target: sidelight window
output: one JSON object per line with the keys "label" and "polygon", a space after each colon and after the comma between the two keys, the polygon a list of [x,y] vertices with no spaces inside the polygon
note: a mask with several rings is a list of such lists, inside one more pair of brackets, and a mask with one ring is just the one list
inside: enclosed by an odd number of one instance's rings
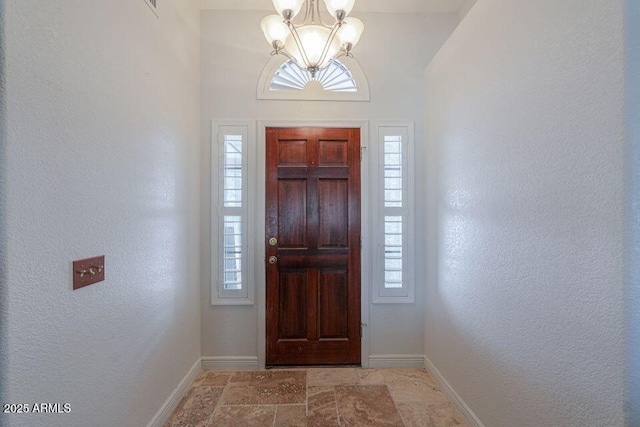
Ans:
{"label": "sidelight window", "polygon": [[212,261],[212,304],[252,304],[252,292],[250,285],[248,215],[248,153],[250,129],[248,125],[220,125],[214,125],[214,144],[212,144],[212,198]]}
{"label": "sidelight window", "polygon": [[414,301],[412,277],[413,262],[413,248],[412,187],[412,177],[410,173],[412,126],[378,126],[377,152],[375,154],[377,175],[374,201],[376,205],[374,223],[376,246],[376,258],[374,275],[375,285],[374,302],[379,303],[397,302],[402,303],[409,303]]}

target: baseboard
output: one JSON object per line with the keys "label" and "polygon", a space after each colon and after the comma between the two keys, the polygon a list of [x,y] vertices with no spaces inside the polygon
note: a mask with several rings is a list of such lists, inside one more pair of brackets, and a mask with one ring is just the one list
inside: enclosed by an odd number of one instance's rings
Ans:
{"label": "baseboard", "polygon": [[207,357],[202,357],[202,369],[207,370],[258,370],[258,358],[251,356],[209,356]]}
{"label": "baseboard", "polygon": [[456,407],[462,415],[469,426],[478,427],[486,427],[452,387],[428,358],[424,355],[424,366],[429,372],[433,378],[439,385],[443,392]]}
{"label": "baseboard", "polygon": [[424,356],[422,355],[389,354],[387,355],[369,355],[369,368],[424,368]]}
{"label": "baseboard", "polygon": [[148,425],[147,427],[162,427],[167,421],[181,400],[186,394],[190,388],[193,382],[202,369],[201,366],[201,361],[199,358],[190,369],[174,391],[172,393],[164,403]]}

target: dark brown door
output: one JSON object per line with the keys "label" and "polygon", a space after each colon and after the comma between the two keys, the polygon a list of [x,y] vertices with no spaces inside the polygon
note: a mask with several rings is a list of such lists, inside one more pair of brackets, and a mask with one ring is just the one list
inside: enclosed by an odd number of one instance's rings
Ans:
{"label": "dark brown door", "polygon": [[267,128],[266,141],[266,314],[267,336],[266,365],[360,364],[360,129]]}

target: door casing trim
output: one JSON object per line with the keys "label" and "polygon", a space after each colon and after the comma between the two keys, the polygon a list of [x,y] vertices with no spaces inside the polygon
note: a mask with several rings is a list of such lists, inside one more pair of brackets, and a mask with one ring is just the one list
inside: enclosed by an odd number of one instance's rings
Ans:
{"label": "door casing trim", "polygon": [[[255,300],[258,310],[257,352],[258,356],[258,369],[264,369],[266,360],[266,282],[265,259],[265,235],[266,197],[265,193],[266,179],[266,128],[271,127],[294,128],[304,127],[325,128],[359,128],[361,135],[361,234],[362,238],[361,261],[361,323],[369,324],[371,268],[371,216],[369,207],[371,203],[370,184],[371,173],[368,159],[369,121],[326,121],[292,120],[257,120],[257,144],[254,152],[256,156],[255,187],[255,215],[256,219],[254,241],[256,252],[254,269],[255,273]],[[369,367],[369,327],[362,327],[361,362],[363,367]]]}

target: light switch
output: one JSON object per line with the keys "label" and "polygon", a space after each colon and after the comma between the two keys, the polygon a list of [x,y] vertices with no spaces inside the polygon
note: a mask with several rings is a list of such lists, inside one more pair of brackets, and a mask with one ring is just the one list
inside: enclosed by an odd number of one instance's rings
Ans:
{"label": "light switch", "polygon": [[73,289],[75,290],[105,280],[105,255],[95,257],[74,261],[73,262]]}

